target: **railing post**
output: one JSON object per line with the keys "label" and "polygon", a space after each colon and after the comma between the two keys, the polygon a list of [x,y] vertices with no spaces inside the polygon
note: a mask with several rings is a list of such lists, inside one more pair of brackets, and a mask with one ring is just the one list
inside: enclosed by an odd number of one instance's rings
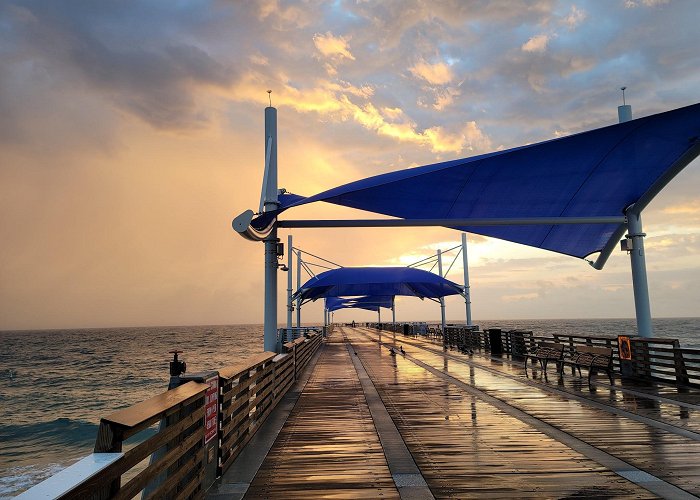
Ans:
{"label": "railing post", "polygon": [[[95,453],[118,453],[122,452],[123,435],[122,430],[101,419],[99,427],[94,450]],[[118,476],[105,486],[98,497],[105,495],[105,498],[110,498],[118,493],[121,486],[121,476]]]}
{"label": "railing post", "polygon": [[688,375],[686,370],[682,352],[680,348],[679,340],[674,340],[673,345],[674,357],[674,361],[676,380],[677,384],[682,385],[689,385],[689,380]]}

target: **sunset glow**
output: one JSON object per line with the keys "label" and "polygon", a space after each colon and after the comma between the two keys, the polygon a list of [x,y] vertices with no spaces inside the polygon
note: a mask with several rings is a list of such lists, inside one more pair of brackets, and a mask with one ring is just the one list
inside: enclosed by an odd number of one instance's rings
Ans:
{"label": "sunset glow", "polygon": [[[262,323],[263,245],[243,240],[231,230],[231,219],[246,209],[257,210],[264,162],[263,109],[271,101],[278,111],[280,188],[307,196],[366,176],[537,142],[615,123],[623,85],[635,118],[700,102],[700,37],[696,26],[698,5],[690,1],[633,1],[353,2],[296,2],[292,1],[159,3],[106,1],[88,2],[3,1],[0,11],[0,329],[251,323]],[[470,234],[469,245],[473,318],[634,317],[629,258],[617,250],[601,272],[581,260]],[[700,164],[696,159],[643,212],[653,316],[696,316],[700,289]],[[344,265],[405,265],[460,243],[459,232],[438,228],[294,230],[294,245]],[[397,317],[405,321],[439,318],[436,304],[407,298],[397,302]],[[358,217],[354,210],[322,204],[295,209],[293,218]],[[464,303],[454,297],[448,300],[448,319],[464,319]],[[280,274],[279,321],[284,321],[286,274]],[[304,321],[321,322],[320,304],[309,305]],[[457,260],[448,278],[462,283],[462,259]],[[373,314],[340,312],[360,322]],[[279,230],[285,244],[289,230]]]}

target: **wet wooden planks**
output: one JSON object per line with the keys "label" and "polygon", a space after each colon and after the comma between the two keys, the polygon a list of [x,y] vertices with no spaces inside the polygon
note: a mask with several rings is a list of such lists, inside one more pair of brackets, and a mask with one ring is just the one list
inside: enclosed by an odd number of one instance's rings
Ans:
{"label": "wet wooden planks", "polygon": [[313,373],[293,410],[249,488],[244,498],[399,498],[398,493],[388,468],[361,386],[345,345],[341,342],[331,342],[324,346]]}
{"label": "wet wooden planks", "polygon": [[354,347],[362,359],[376,387],[436,498],[543,498],[579,497],[654,498],[652,494],[541,432],[485,403],[399,356],[389,356],[388,351],[354,336],[350,336]]}

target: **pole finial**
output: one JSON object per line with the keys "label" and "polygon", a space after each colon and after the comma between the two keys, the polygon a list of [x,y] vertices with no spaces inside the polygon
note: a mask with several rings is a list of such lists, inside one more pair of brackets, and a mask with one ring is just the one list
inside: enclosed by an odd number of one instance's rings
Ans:
{"label": "pole finial", "polygon": [[619,89],[622,91],[623,103],[623,105],[626,105],[625,98],[625,91],[627,87],[625,86],[624,86]]}
{"label": "pole finial", "polygon": [[267,90],[268,95],[269,99],[270,107],[272,107],[271,98],[271,96],[272,90]]}

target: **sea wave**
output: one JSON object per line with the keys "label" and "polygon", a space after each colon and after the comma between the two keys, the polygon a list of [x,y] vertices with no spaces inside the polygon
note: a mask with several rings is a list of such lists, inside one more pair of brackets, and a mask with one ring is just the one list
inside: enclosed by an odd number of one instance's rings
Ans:
{"label": "sea wave", "polygon": [[5,457],[11,457],[15,460],[21,460],[27,455],[31,456],[33,451],[42,451],[49,450],[54,447],[61,447],[63,457],[67,449],[81,450],[91,447],[94,443],[98,427],[95,423],[60,417],[53,420],[26,424],[0,424],[1,448]]}
{"label": "sea wave", "polygon": [[15,466],[7,468],[4,475],[0,479],[0,500],[4,500],[12,498],[34,485],[54,475],[70,465],[70,462],[66,463],[51,463],[40,465],[35,465]]}

